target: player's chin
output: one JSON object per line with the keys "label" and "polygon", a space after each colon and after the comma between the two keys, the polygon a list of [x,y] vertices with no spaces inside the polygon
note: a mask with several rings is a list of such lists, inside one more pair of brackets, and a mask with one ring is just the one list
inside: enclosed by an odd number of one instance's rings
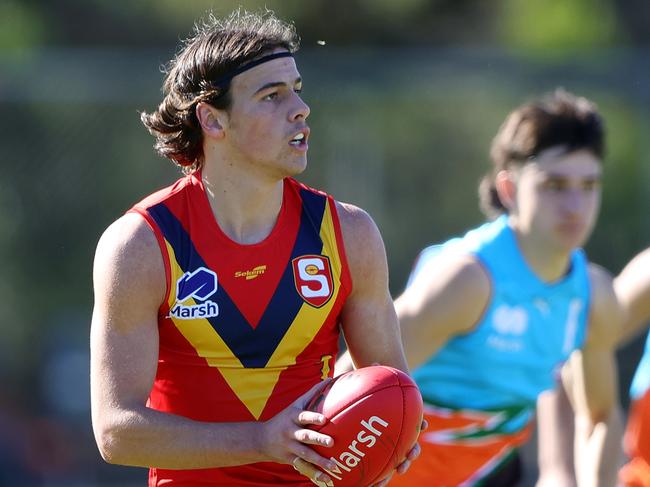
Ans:
{"label": "player's chin", "polygon": [[294,156],[291,160],[286,169],[289,176],[294,176],[298,175],[302,173],[306,170],[307,166],[307,159],[306,154],[302,156]]}
{"label": "player's chin", "polygon": [[566,252],[570,252],[577,248],[582,247],[586,243],[587,237],[584,233],[570,232],[572,233],[566,233],[562,232],[557,238],[559,246]]}
{"label": "player's chin", "polygon": [[567,248],[574,248],[583,246],[586,242],[591,232],[591,228],[589,225],[576,223],[570,224],[559,224],[555,229],[557,239]]}

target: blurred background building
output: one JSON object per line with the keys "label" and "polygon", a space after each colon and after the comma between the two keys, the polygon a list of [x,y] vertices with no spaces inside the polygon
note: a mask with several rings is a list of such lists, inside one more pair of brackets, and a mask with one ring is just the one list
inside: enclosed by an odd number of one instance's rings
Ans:
{"label": "blurred background building", "polygon": [[[399,294],[418,250],[482,222],[476,195],[477,182],[489,166],[488,145],[505,115],[520,102],[560,86],[597,101],[608,123],[608,142],[603,207],[599,224],[587,248],[590,258],[616,273],[633,254],[650,243],[650,23],[650,3],[645,0],[313,0],[208,1],[146,0],[119,2],[108,0],[0,0],[0,403],[0,486],[90,486],[145,485],[146,470],[105,465],[97,452],[90,429],[88,336],[92,301],[92,262],[95,245],[103,229],[143,196],[179,177],[178,169],[152,152],[153,140],[140,123],[138,111],[153,109],[161,99],[162,67],[173,55],[179,40],[190,35],[194,21],[210,10],[223,15],[240,5],[252,11],[267,6],[283,18],[293,20],[304,42],[296,58],[305,82],[304,98],[311,106],[310,167],[301,179],[368,210],[379,224],[387,246],[393,294]],[[640,340],[619,352],[622,403],[627,406],[627,386],[641,351]],[[535,481],[534,451],[528,456],[528,486]]]}

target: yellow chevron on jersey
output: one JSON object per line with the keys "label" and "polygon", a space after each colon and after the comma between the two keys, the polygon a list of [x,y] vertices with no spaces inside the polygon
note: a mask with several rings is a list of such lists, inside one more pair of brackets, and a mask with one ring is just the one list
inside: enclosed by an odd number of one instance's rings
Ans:
{"label": "yellow chevron on jersey", "polygon": [[[321,307],[315,307],[304,300],[296,290],[291,262],[286,263],[287,268],[269,308],[284,311],[284,302],[288,303],[286,315],[277,320],[289,318],[283,334],[275,341],[265,339],[268,356],[265,362],[256,363],[248,357],[247,341],[252,340],[257,330],[239,318],[232,319],[236,314],[236,306],[224,291],[215,274],[205,262],[196,258],[197,252],[187,240],[181,244],[165,237],[165,244],[169,260],[169,272],[170,276],[167,310],[179,309],[178,287],[191,270],[181,265],[187,258],[184,254],[190,253],[201,264],[194,267],[215,275],[214,292],[209,299],[218,305],[218,315],[207,317],[194,316],[190,318],[170,314],[166,316],[207,365],[217,369],[232,391],[245,406],[254,418],[259,419],[273,393],[282,372],[296,364],[296,359],[312,342],[327,321],[335,318],[330,316],[338,302],[340,294],[349,292],[349,284],[342,285],[345,273],[343,268],[341,242],[337,232],[333,214],[332,201],[323,196],[309,193],[305,207],[316,202],[322,204],[320,226],[317,238],[310,234],[309,228],[314,226],[314,214],[305,217],[292,254],[292,259],[299,259],[303,255],[317,255],[327,259],[331,266],[332,294]],[[201,306],[201,300],[189,295],[179,305],[188,310]],[[301,233],[306,243],[301,241]],[[316,239],[320,243],[314,247]],[[318,371],[322,365],[318,361]]]}
{"label": "yellow chevron on jersey", "polygon": [[[288,363],[293,365],[297,356],[292,343],[302,341],[306,344],[311,342],[321,326],[316,326],[322,315],[329,315],[332,308],[341,289],[341,284],[339,279],[334,286],[333,295],[322,308],[315,308],[306,303],[302,304],[300,311],[287,331],[285,337],[279,344],[269,361],[269,365]],[[330,206],[328,201],[320,232],[323,242],[333,242],[332,249],[324,248],[322,255],[329,258],[334,276],[342,276],[342,267],[333,225]]]}

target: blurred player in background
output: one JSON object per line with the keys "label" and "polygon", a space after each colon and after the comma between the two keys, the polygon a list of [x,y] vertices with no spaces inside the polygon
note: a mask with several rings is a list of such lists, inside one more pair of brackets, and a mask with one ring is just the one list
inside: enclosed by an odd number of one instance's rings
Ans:
{"label": "blurred player in background", "polygon": [[[156,150],[183,168],[186,177],[144,199],[107,229],[98,243],[94,271],[95,304],[91,332],[91,379],[93,428],[102,456],[111,463],[150,467],[149,485],[295,485],[331,484],[331,479],[315,467],[336,468],[332,461],[315,453],[309,445],[331,445],[332,439],[305,427],[324,423],[323,417],[302,407],[332,371],[341,329],[357,364],[381,363],[407,371],[390,291],[384,246],[376,225],[366,213],[292,179],[306,168],[310,110],[300,96],[303,84],[292,54],[299,48],[294,28],[269,14],[259,15],[238,12],[223,20],[211,18],[186,42],[171,63],[164,84],[164,99],[156,111],[142,115],[142,121],[156,139]],[[408,456],[417,457],[417,445]],[[398,469],[409,468],[407,459]]]}
{"label": "blurred player in background", "polygon": [[588,438],[593,457],[580,459],[595,486],[598,477],[616,476],[610,460],[599,455],[607,432],[606,423],[615,404],[616,374],[613,349],[622,319],[608,272],[589,262],[580,247],[586,242],[595,224],[600,204],[604,131],[602,121],[593,103],[561,90],[521,106],[510,113],[494,139],[491,152],[494,167],[481,184],[482,207],[494,220],[442,245],[429,247],[420,254],[406,291],[395,301],[407,358],[424,398],[429,430],[421,436],[422,456],[405,475],[393,479],[390,486],[453,485],[516,486],[520,475],[514,453],[527,439],[539,394],[554,387],[559,369],[575,349],[583,348],[583,354],[572,363],[580,380],[573,383],[577,415],[598,426]]}
{"label": "blurred player in background", "polygon": [[[544,432],[544,437],[540,437],[539,445],[540,465],[540,487],[551,487],[557,485],[558,479],[562,479],[564,485],[576,484],[576,477],[573,464],[570,460],[570,450],[566,456],[557,452],[570,449],[574,442],[574,426],[569,395],[561,388],[557,393],[551,394],[539,403],[538,417],[540,433]],[[635,373],[630,390],[631,406],[623,446],[630,461],[619,471],[619,484],[626,487],[650,487],[650,334],[646,340],[645,350]],[[616,278],[614,283],[617,296],[626,314],[625,324],[621,331],[620,343],[624,344],[644,329],[650,319],[650,249],[646,249],[631,260]],[[584,447],[585,428],[575,428],[576,451],[580,452]],[[606,446],[607,454],[617,457],[622,445],[613,437],[611,442]],[[572,378],[571,369],[565,374],[568,383]],[[583,486],[578,472],[578,484]]]}
{"label": "blurred player in background", "polygon": [[[650,487],[650,335],[648,335],[643,355],[634,376],[630,391],[632,402],[624,440],[625,453],[629,456],[630,460],[620,471],[619,480],[625,487]],[[627,313],[623,339],[627,340],[639,332],[650,321],[650,247],[638,255],[627,265],[615,281],[616,292],[623,306]]]}

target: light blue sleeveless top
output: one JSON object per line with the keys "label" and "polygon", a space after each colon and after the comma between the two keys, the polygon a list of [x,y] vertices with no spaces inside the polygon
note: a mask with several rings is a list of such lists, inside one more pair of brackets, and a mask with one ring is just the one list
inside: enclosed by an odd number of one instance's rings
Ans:
{"label": "light blue sleeveless top", "polygon": [[505,418],[499,429],[504,432],[518,431],[528,423],[540,392],[555,387],[559,368],[574,350],[582,346],[585,338],[590,297],[590,288],[586,258],[582,250],[575,250],[571,255],[571,264],[568,273],[560,280],[549,284],[544,282],[531,270],[520,251],[514,233],[507,223],[507,215],[471,231],[462,238],[452,239],[444,244],[428,247],[421,253],[408,284],[421,279],[434,279],[441,259],[456,253],[472,254],[479,259],[491,279],[492,296],[480,321],[469,333],[454,337],[412,373],[427,403],[445,408],[504,412]]}
{"label": "light blue sleeveless top", "polygon": [[641,398],[650,387],[650,332],[647,338],[643,355],[635,373],[630,389],[630,397],[634,400]]}

